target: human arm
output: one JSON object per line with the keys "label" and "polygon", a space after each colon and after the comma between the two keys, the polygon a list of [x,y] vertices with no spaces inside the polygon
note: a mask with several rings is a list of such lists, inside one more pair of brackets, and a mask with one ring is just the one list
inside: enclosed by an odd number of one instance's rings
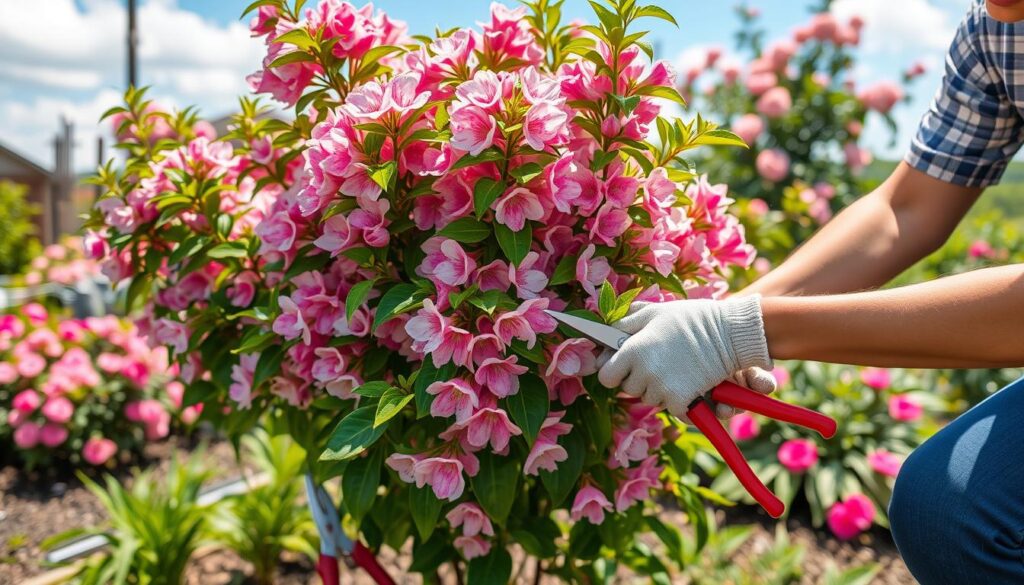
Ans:
{"label": "human arm", "polygon": [[876,288],[884,284],[917,261],[941,246],[980,194],[981,188],[956,185],[935,179],[901,162],[882,185],[841,212],[779,267],[743,290],[740,295],[760,294],[766,297],[797,295],[816,295],[835,294]]}

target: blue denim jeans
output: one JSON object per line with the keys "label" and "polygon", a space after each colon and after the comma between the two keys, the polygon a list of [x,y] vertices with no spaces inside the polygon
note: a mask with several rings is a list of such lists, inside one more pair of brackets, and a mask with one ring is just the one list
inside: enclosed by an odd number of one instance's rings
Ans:
{"label": "blue denim jeans", "polygon": [[889,508],[893,537],[910,571],[922,585],[1024,584],[1024,378],[993,395],[955,420],[912,453],[900,471]]}

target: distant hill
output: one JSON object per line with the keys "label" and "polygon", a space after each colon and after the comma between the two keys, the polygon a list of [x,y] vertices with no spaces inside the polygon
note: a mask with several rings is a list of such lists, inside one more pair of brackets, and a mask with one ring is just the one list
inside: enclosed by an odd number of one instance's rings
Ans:
{"label": "distant hill", "polygon": [[[972,210],[971,215],[978,215],[992,210],[997,209],[1024,229],[1024,161],[1012,161],[1004,174],[999,184],[987,190]],[[887,177],[895,167],[898,162],[892,161],[876,160],[864,170],[864,178],[874,184],[879,183]]]}

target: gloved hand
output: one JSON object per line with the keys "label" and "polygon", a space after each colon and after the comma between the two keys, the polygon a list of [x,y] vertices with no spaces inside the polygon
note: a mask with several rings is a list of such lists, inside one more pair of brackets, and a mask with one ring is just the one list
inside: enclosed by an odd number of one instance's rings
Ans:
{"label": "gloved hand", "polygon": [[[759,295],[722,301],[702,300],[688,300],[663,303],[635,303],[628,315],[612,325],[632,336],[599,370],[599,381],[609,388],[619,388],[649,404],[665,406],[671,414],[684,419],[692,402],[735,373],[751,368],[771,369],[771,364],[765,336]],[[758,378],[756,383],[764,387],[764,381]]]}

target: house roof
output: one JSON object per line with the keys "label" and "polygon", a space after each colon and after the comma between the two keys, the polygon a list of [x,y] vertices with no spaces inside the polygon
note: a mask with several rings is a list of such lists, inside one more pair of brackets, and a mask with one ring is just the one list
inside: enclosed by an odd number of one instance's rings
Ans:
{"label": "house roof", "polygon": [[9,177],[13,178],[29,176],[41,176],[50,179],[53,173],[10,148],[0,142],[0,177]]}

